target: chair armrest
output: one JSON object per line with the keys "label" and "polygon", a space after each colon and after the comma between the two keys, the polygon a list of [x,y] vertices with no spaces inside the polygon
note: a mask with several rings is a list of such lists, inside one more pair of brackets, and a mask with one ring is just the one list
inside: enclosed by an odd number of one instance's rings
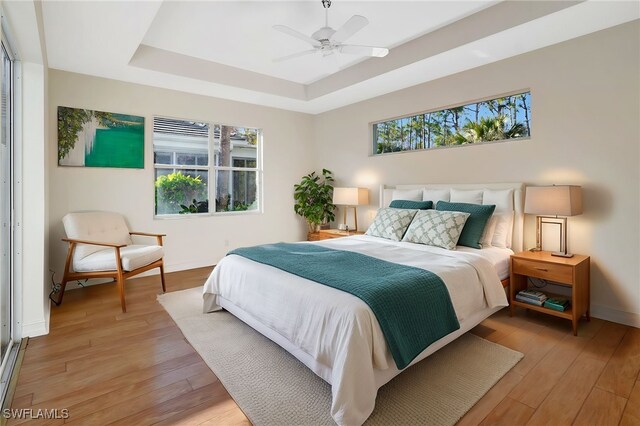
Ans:
{"label": "chair armrest", "polygon": [[98,242],[83,240],[64,238],[61,240],[69,243],[94,245],[117,248],[122,248],[127,246],[124,244],[118,244],[108,243]]}
{"label": "chair armrest", "polygon": [[129,232],[130,235],[142,236],[149,237],[155,237],[157,240],[157,244],[160,246],[164,245],[163,244],[163,237],[167,236],[164,234],[147,233],[143,232],[137,232],[133,231],[135,232]]}
{"label": "chair armrest", "polygon": [[131,235],[145,236],[152,237],[163,237],[167,235],[165,234],[148,233],[142,232],[132,232],[134,231],[128,233]]}

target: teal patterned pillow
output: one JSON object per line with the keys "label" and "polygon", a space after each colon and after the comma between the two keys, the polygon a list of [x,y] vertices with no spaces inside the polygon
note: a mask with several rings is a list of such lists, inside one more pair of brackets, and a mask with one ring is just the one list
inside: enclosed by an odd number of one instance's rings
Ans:
{"label": "teal patterned pillow", "polygon": [[390,203],[389,207],[393,208],[410,209],[418,209],[420,210],[433,209],[433,201],[423,201],[401,200],[394,200]]}
{"label": "teal patterned pillow", "polygon": [[400,241],[417,211],[417,210],[408,209],[386,208],[380,208],[372,224],[366,232],[366,235],[374,236],[389,239],[395,241]]}
{"label": "teal patterned pillow", "polygon": [[422,210],[417,212],[402,241],[430,245],[440,247],[451,250],[455,248],[470,213],[429,210]]}
{"label": "teal patterned pillow", "polygon": [[488,221],[492,215],[496,207],[495,205],[484,205],[465,203],[452,203],[440,201],[436,205],[436,210],[441,211],[452,211],[469,213],[470,215],[463,230],[458,243],[459,245],[466,246],[473,248],[481,249],[480,240]]}

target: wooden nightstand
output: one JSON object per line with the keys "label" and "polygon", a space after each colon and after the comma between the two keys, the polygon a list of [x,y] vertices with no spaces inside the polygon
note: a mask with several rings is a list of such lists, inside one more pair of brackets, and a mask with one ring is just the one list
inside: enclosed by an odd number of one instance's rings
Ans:
{"label": "wooden nightstand", "polygon": [[320,230],[319,232],[312,233],[308,233],[307,241],[317,241],[329,239],[338,238],[355,235],[363,235],[364,232],[357,231],[359,232],[351,231],[342,231],[335,229],[328,229],[324,230]]}
{"label": "wooden nightstand", "polygon": [[[577,336],[577,327],[579,319],[584,315],[589,322],[590,318],[590,256],[575,255],[571,258],[553,257],[549,251],[534,252],[526,251],[512,255],[510,262],[510,313],[512,317],[517,306],[572,320],[573,334]],[[519,291],[527,288],[528,277],[532,277],[550,281],[559,285],[571,287],[571,306],[565,311],[558,311],[525,303],[515,300],[515,296]]]}

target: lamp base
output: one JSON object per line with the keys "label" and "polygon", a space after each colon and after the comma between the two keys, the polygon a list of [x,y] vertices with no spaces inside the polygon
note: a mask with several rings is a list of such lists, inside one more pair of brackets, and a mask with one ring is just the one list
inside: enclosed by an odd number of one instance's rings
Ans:
{"label": "lamp base", "polygon": [[551,255],[554,256],[567,258],[571,258],[575,255],[571,253],[559,252],[552,252]]}

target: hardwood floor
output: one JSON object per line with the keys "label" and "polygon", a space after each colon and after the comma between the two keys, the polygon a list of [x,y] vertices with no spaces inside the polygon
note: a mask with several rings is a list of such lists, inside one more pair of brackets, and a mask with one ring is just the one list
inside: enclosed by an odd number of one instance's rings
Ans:
{"label": "hardwood floor", "polygon": [[[31,421],[37,424],[103,424],[228,425],[250,423],[216,377],[186,340],[171,318],[155,300],[161,288],[158,276],[129,279],[126,291],[128,313],[122,314],[115,284],[100,285],[67,292],[62,307],[52,307],[50,334],[29,340],[11,408],[68,409],[69,419]],[[504,309],[474,328],[474,334],[524,353],[526,357],[489,391],[458,424],[463,425],[565,425],[640,425],[640,330],[596,319],[589,323],[581,322],[578,337],[573,337],[569,321],[519,309],[516,317],[510,318]],[[209,273],[210,267],[167,274],[167,291],[174,291],[202,285]],[[22,424],[24,420],[11,420],[8,424]]]}

